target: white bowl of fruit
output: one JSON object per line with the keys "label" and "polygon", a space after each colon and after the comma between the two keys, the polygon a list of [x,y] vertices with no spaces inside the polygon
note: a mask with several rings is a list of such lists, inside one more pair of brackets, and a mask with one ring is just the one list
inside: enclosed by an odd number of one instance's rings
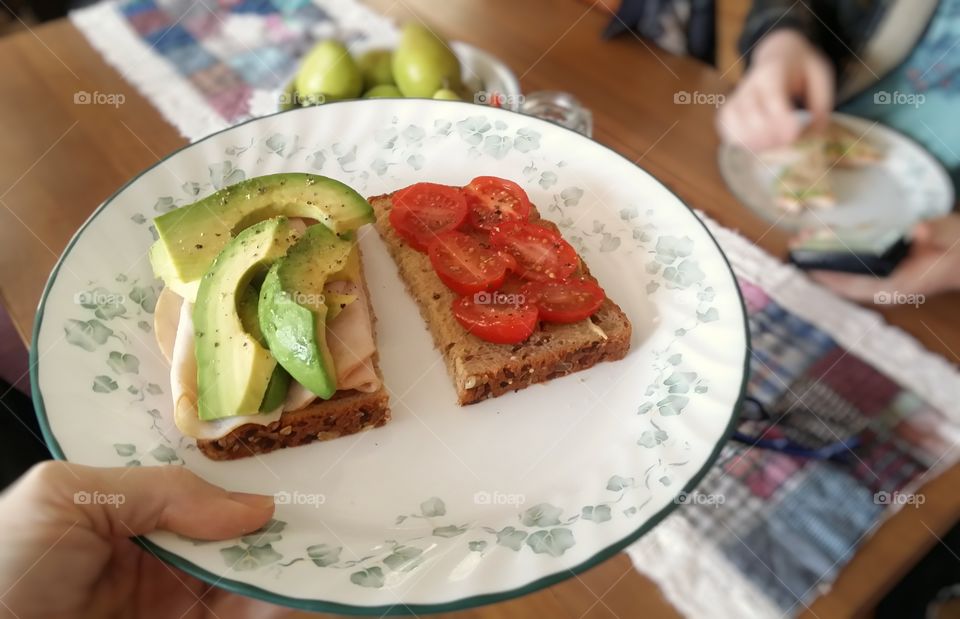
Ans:
{"label": "white bowl of fruit", "polygon": [[520,103],[520,85],[514,73],[502,62],[490,54],[466,43],[445,41],[429,29],[417,23],[409,23],[403,27],[395,48],[369,46],[351,51],[342,42],[332,39],[319,42],[303,59],[296,74],[279,98],[279,108],[283,110],[335,101],[362,98],[428,98],[466,101],[515,109]]}

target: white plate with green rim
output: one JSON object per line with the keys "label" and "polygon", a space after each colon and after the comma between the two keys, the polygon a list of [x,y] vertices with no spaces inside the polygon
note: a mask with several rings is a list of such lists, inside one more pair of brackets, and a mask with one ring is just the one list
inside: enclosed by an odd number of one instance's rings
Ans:
{"label": "white plate with green rim", "polygon": [[[662,184],[627,160],[583,136],[538,119],[462,102],[411,100],[363,100],[300,109],[246,122],[183,148],[130,181],[95,212],[70,243],[48,282],[37,316],[31,353],[34,402],[48,443],[57,457],[94,466],[183,465],[214,483],[233,489],[285,497],[267,531],[240,539],[202,543],[159,532],[142,542],[164,559],[190,573],[232,591],[308,610],[373,614],[443,611],[503,600],[556,583],[607,558],[656,525],[703,476],[732,429],[746,377],[748,339],[743,304],[728,263],[700,220]],[[306,171],[335,177],[368,196],[384,193],[421,180],[462,185],[477,175],[497,175],[519,181],[543,214],[557,223],[635,326],[631,351],[624,359],[462,409],[429,334],[375,231],[368,227],[360,240],[375,313],[382,370],[390,393],[394,419],[381,430],[232,462],[210,462],[172,428],[167,368],[154,341],[151,312],[160,287],[146,260],[152,217],[247,177],[285,171]]]}

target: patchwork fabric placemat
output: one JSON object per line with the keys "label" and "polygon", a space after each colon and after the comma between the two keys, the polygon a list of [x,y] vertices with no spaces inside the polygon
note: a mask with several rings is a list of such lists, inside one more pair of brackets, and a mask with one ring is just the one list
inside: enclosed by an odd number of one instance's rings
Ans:
{"label": "patchwork fabric placemat", "polygon": [[812,449],[856,436],[861,442],[839,462],[807,459],[733,442],[725,446],[717,464],[676,512],[628,550],[636,567],[659,583],[666,595],[685,615],[742,618],[781,617],[799,614],[830,585],[861,544],[896,509],[911,509],[926,499],[916,492],[922,483],[958,459],[954,447],[960,439],[960,376],[941,358],[927,352],[904,333],[883,323],[876,314],[846,303],[818,288],[792,267],[780,263],[734,233],[708,221],[732,263],[747,304],[753,349],[748,394],[763,404],[778,424],[744,421],[738,429],[748,436],[783,437]]}
{"label": "patchwork fabric placemat", "polygon": [[[282,90],[296,72],[298,60],[319,40],[336,36],[352,48],[365,45],[389,45],[396,39],[396,29],[390,20],[354,0],[111,0],[72,12],[70,18],[96,50],[130,82],[186,137],[194,140],[249,118],[258,93],[275,93]],[[268,109],[275,112],[277,100]]]}
{"label": "patchwork fabric placemat", "polygon": [[[692,617],[777,617],[797,613],[830,584],[864,539],[894,509],[911,506],[911,490],[955,458],[948,448],[960,438],[960,380],[954,369],[901,332],[884,324],[879,316],[835,298],[734,233],[708,221],[732,263],[748,303],[753,346],[750,393],[782,422],[766,436],[783,435],[811,447],[856,435],[863,444],[842,463],[812,461],[732,443],[686,504],[628,550],[638,569],[654,578],[680,611]],[[218,0],[208,5],[201,0],[111,0],[70,14],[73,21],[98,51],[147,97],[184,136],[194,140],[256,114],[254,93],[281,89],[296,69],[296,60],[319,39],[334,35],[353,43],[389,44],[396,37],[393,23],[353,0]],[[764,430],[745,424],[742,431],[758,434]]]}

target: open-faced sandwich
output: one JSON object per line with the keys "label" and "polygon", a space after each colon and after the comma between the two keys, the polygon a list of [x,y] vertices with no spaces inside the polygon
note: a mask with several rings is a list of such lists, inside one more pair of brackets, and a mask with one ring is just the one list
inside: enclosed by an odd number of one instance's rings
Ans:
{"label": "open-faced sandwich", "polygon": [[555,224],[541,218],[522,188],[511,181],[493,177],[478,177],[462,188],[422,182],[370,201],[377,214],[376,226],[397,265],[399,273],[415,300],[453,379],[460,404],[468,404],[591,367],[601,361],[624,358],[630,346],[631,323],[617,305],[609,299],[572,246],[564,240]]}
{"label": "open-faced sandwich", "polygon": [[796,141],[789,146],[768,150],[761,154],[765,164],[779,167],[773,190],[777,204],[789,212],[799,212],[805,208],[822,209],[836,206],[836,197],[833,190],[830,177],[831,171],[836,168],[843,169],[857,168],[876,163],[883,159],[883,153],[867,136],[860,135],[837,122],[832,122],[824,129],[818,131],[809,126]]}
{"label": "open-faced sandwich", "polygon": [[249,179],[154,219],[158,238],[149,255],[155,273],[166,283],[155,312],[157,340],[170,365],[175,424],[183,434],[195,438],[199,449],[211,459],[232,459],[351,434],[385,424],[390,418],[387,395],[378,369],[373,316],[355,237],[355,229],[374,220],[370,204],[347,185],[326,177],[297,173],[285,173]]}
{"label": "open-faced sandwich", "polygon": [[796,147],[797,158],[783,167],[778,176],[774,190],[777,204],[781,208],[792,213],[799,213],[803,208],[821,209],[832,208],[837,202],[829,177],[829,167],[826,154],[821,145],[809,145],[802,147]]}

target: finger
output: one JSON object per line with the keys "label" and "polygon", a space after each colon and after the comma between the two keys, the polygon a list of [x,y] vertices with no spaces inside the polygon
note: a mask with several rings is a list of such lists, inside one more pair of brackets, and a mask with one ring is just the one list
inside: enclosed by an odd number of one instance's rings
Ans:
{"label": "finger", "polygon": [[873,302],[875,297],[879,293],[889,289],[889,282],[885,279],[878,278],[868,275],[856,275],[826,271],[809,271],[810,277],[842,297],[861,302]]}
{"label": "finger", "polygon": [[718,111],[716,124],[723,143],[742,145],[742,137],[743,131],[740,107],[741,93],[735,93]]}
{"label": "finger", "polygon": [[932,244],[935,235],[934,228],[930,221],[923,221],[916,224],[913,228],[911,238],[914,243],[920,245]]}
{"label": "finger", "polygon": [[785,88],[777,88],[771,85],[764,93],[764,102],[767,118],[778,145],[785,145],[793,143],[800,135],[803,128]]}
{"label": "finger", "polygon": [[753,152],[759,152],[769,147],[772,142],[765,112],[757,93],[752,90],[742,96],[737,107],[737,117],[736,126],[738,130],[736,143]]}
{"label": "finger", "polygon": [[762,93],[756,91],[744,107],[744,119],[750,148],[760,151],[781,145],[777,136],[777,131],[770,118]]}
{"label": "finger", "polygon": [[946,249],[956,246],[960,235],[960,216],[952,214],[946,216],[917,223],[913,230],[912,239],[915,244],[928,246],[942,249]]}
{"label": "finger", "polygon": [[273,497],[230,492],[206,482],[185,468],[177,466],[149,467],[99,468],[60,462],[47,462],[36,466],[22,478],[10,492],[27,501],[50,508],[53,516],[85,527],[104,537],[141,535],[157,530],[165,530],[200,539],[227,539],[255,530],[267,522],[274,512]]}
{"label": "finger", "polygon": [[824,129],[828,123],[834,104],[835,89],[832,69],[829,64],[817,56],[805,63],[805,82],[804,102],[811,115],[811,123],[816,130]]}

